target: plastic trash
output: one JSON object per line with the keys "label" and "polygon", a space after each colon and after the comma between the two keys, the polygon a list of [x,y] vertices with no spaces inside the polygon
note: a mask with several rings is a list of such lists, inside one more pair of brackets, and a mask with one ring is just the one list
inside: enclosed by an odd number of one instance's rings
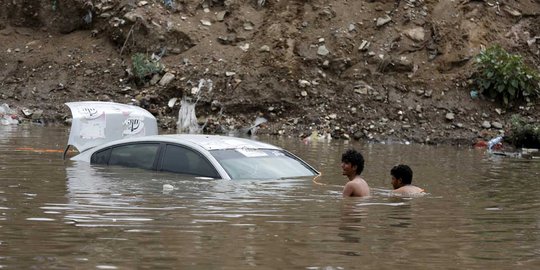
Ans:
{"label": "plastic trash", "polygon": [[248,128],[247,133],[249,135],[255,135],[260,125],[267,122],[267,119],[266,119],[262,117],[257,117],[253,125],[252,126]]}
{"label": "plastic trash", "polygon": [[19,124],[19,121],[15,118],[9,115],[4,115],[0,120],[0,124],[3,125],[15,125]]}
{"label": "plastic trash", "polygon": [[174,1],[172,0],[163,0],[164,3],[167,8],[174,8]]}
{"label": "plastic trash", "polygon": [[478,97],[478,91],[474,90],[472,90],[471,92],[470,90],[470,95],[472,99],[477,99]]}
{"label": "plastic trash", "polygon": [[490,152],[494,146],[502,142],[503,138],[502,136],[499,136],[494,138],[489,141],[488,140],[488,145],[487,147]]}
{"label": "plastic trash", "polygon": [[0,125],[14,125],[19,124],[18,118],[14,110],[11,109],[8,104],[4,103],[5,104],[0,105]]}
{"label": "plastic trash", "polygon": [[87,24],[91,24],[93,19],[92,13],[89,9],[87,13],[84,17],[83,15],[83,21]]}
{"label": "plastic trash", "polygon": [[164,184],[163,187],[163,191],[166,192],[174,190],[174,186],[169,184]]}
{"label": "plastic trash", "polygon": [[1,105],[0,106],[0,114],[13,114],[14,112],[9,106],[8,104],[4,103]]}

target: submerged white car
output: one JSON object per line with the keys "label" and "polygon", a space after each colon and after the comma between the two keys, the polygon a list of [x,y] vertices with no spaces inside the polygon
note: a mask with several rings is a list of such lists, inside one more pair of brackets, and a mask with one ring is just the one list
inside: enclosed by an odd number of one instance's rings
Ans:
{"label": "submerged white car", "polygon": [[293,154],[277,146],[249,139],[215,135],[189,134],[157,135],[157,124],[155,118],[147,111],[139,107],[108,102],[73,102],[65,104],[71,109],[73,120],[67,150],[71,146],[75,147],[81,153],[71,158],[72,160],[90,162],[91,164],[127,166],[158,171],[164,171],[216,179],[274,179],[318,176],[319,172],[310,165]]}

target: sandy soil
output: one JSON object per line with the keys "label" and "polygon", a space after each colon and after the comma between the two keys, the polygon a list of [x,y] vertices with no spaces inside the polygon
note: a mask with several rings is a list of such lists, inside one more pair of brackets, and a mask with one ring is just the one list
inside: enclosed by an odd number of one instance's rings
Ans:
{"label": "sandy soil", "polygon": [[[510,116],[516,113],[535,121],[539,120],[538,100],[508,109],[483,98],[471,98],[471,75],[474,70],[473,58],[483,48],[497,43],[509,51],[522,55],[529,66],[540,69],[540,3],[533,0],[512,1],[356,0],[224,0],[193,0],[173,1],[174,7],[165,6],[168,1],[155,0],[141,1],[126,0],[22,1],[0,0],[0,103],[8,103],[22,121],[64,125],[71,115],[63,103],[71,101],[98,100],[137,104],[157,115],[161,128],[175,130],[181,98],[198,99],[196,109],[200,124],[206,123],[204,132],[217,133],[248,127],[259,116],[268,120],[257,132],[305,138],[315,133],[336,138],[381,141],[409,141],[421,143],[446,143],[470,145],[479,138],[488,139],[507,130]],[[132,57],[136,53],[159,55],[165,70],[144,83],[136,83],[131,75]],[[167,73],[175,76],[171,82],[160,84],[159,80]],[[201,80],[212,81],[212,88],[197,88]],[[172,108],[167,105],[172,98],[179,99]]]}

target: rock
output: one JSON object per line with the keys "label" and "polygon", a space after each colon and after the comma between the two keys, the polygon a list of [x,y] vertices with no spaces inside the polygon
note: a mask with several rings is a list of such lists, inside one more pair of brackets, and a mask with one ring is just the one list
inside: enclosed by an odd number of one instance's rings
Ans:
{"label": "rock", "polygon": [[487,129],[492,127],[491,126],[491,125],[489,121],[483,121],[481,125],[482,127]]}
{"label": "rock", "polygon": [[164,86],[165,86],[171,82],[175,77],[175,75],[171,73],[166,73],[161,79],[159,82],[159,85]]}
{"label": "rock", "polygon": [[379,27],[384,25],[390,22],[391,20],[392,22],[392,18],[388,15],[383,16],[385,17],[381,17],[377,18],[376,22],[376,26]]}
{"label": "rock", "polygon": [[231,77],[237,74],[235,73],[237,72],[226,71],[225,74],[226,77]]}
{"label": "rock", "polygon": [[445,118],[450,121],[452,121],[456,118],[455,117],[454,113],[449,112],[449,113],[446,114]]}
{"label": "rock", "polygon": [[210,26],[213,24],[208,20],[202,19],[204,20],[200,20],[200,23],[205,26]]}
{"label": "rock", "polygon": [[317,54],[321,56],[325,56],[329,54],[329,50],[327,49],[325,45],[322,45],[318,47]]}
{"label": "rock", "polygon": [[373,91],[373,88],[369,85],[363,81],[359,81],[354,87],[354,92],[359,94],[366,95],[371,91]]}
{"label": "rock", "polygon": [[499,129],[503,129],[503,125],[499,122],[494,121],[496,122],[491,122],[491,126],[494,128]]}
{"label": "rock", "polygon": [[161,77],[159,74],[154,74],[154,76],[152,78],[149,83],[151,84],[149,85],[155,85],[160,81]]}
{"label": "rock", "polygon": [[144,17],[137,13],[133,12],[129,12],[125,14],[124,15],[124,19],[125,19],[129,22],[134,23],[138,20],[142,21],[141,22],[145,21],[144,18]]}
{"label": "rock", "polygon": [[361,44],[358,49],[360,50],[358,51],[367,51],[370,45],[370,42],[366,41],[368,40],[363,40]]}
{"label": "rock", "polygon": [[13,28],[9,27],[6,28],[1,30],[0,31],[0,35],[7,36],[8,36],[14,33],[14,32]]}
{"label": "rock", "polygon": [[180,48],[174,47],[176,48],[173,48],[169,50],[171,54],[177,55],[182,53],[184,51]]}
{"label": "rock", "polygon": [[298,81],[298,83],[300,88],[304,88],[308,86],[311,86],[311,84],[309,81],[305,80],[302,80],[302,79]]}
{"label": "rock", "polygon": [[245,45],[240,45],[239,48],[243,51],[245,52],[249,50],[250,44],[248,43],[243,44]]}
{"label": "rock", "polygon": [[177,99],[178,98],[171,98],[168,102],[168,106],[169,108],[173,108],[176,103]]}
{"label": "rock", "polygon": [[305,91],[301,91],[301,96],[303,97],[305,97],[309,94]]}
{"label": "rock", "polygon": [[220,22],[224,21],[225,16],[228,14],[228,11],[221,11],[219,12],[218,12],[216,16],[216,20]]}
{"label": "rock", "polygon": [[253,30],[254,28],[254,27],[253,23],[249,22],[245,22],[243,26],[244,30],[249,31]]}
{"label": "rock", "polygon": [[268,45],[264,45],[260,47],[259,51],[262,52],[268,52],[270,51],[270,47]]}
{"label": "rock", "polygon": [[[112,14],[108,12],[103,12],[105,13],[102,13],[98,16],[101,18],[107,19],[112,17]],[[117,27],[116,25],[115,27]]]}
{"label": "rock", "polygon": [[38,120],[42,118],[43,112],[43,110],[39,109],[40,110],[35,110],[32,115],[32,119],[34,120]]}
{"label": "rock", "polygon": [[[131,87],[128,86],[120,88],[119,92],[123,94],[126,94],[130,92],[131,91]],[[159,77],[158,75],[158,79],[159,81]]]}
{"label": "rock", "polygon": [[237,41],[237,36],[233,33],[231,33],[224,37],[221,36],[217,38],[219,43],[223,44],[224,45],[228,45],[236,43],[238,40]]}
{"label": "rock", "polygon": [[325,60],[322,65],[323,67],[328,68],[330,65],[330,61],[329,60]]}
{"label": "rock", "polygon": [[511,7],[507,5],[505,5],[503,9],[505,10],[503,11],[505,11],[512,16],[516,17],[520,17],[522,16],[521,12],[517,11],[519,10],[514,9]]}
{"label": "rock", "polygon": [[360,140],[362,137],[363,139],[364,133],[360,131],[358,131],[353,134],[353,139],[358,140]]}
{"label": "rock", "polygon": [[414,65],[413,61],[409,58],[405,56],[402,56],[400,57],[394,61],[392,61],[393,63],[393,68],[391,68],[391,70],[405,72],[409,72],[413,71]]}
{"label": "rock", "polygon": [[423,28],[421,27],[417,27],[415,28],[409,29],[405,31],[405,35],[414,41],[419,42],[420,42],[424,41],[425,37],[425,32]]}

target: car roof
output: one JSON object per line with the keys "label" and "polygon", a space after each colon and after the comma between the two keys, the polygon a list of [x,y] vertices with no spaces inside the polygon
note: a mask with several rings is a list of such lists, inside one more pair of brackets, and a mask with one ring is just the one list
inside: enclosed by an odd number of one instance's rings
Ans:
{"label": "car roof", "polygon": [[128,138],[115,141],[106,144],[102,147],[109,147],[118,144],[122,144],[132,142],[162,142],[177,143],[190,146],[195,146],[200,147],[208,151],[214,150],[235,149],[269,149],[282,150],[282,148],[269,144],[245,138],[217,135],[193,134],[169,134],[165,135],[156,135],[140,137]]}

